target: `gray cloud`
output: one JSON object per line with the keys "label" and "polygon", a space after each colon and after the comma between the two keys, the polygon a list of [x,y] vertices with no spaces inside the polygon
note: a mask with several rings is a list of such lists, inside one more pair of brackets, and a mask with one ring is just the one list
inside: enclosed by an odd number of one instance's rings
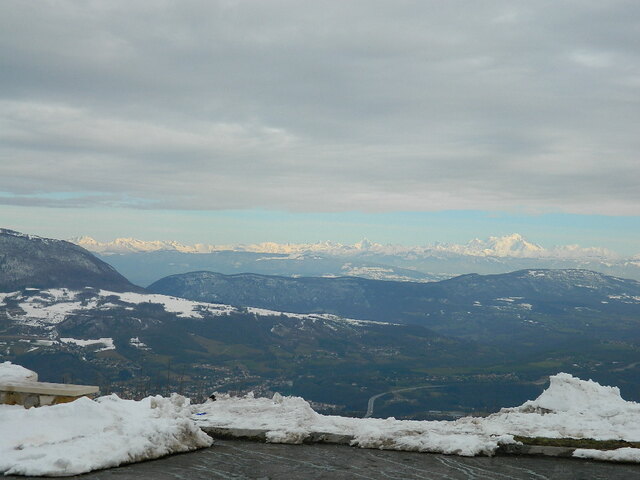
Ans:
{"label": "gray cloud", "polygon": [[60,205],[130,205],[137,208],[215,209],[265,207],[299,211],[485,209],[557,210],[579,213],[640,214],[639,188],[640,62],[637,51],[640,4],[630,1],[450,2],[428,1],[307,2],[287,1],[84,2],[56,1],[34,3],[8,0],[0,5],[0,186],[0,203]]}

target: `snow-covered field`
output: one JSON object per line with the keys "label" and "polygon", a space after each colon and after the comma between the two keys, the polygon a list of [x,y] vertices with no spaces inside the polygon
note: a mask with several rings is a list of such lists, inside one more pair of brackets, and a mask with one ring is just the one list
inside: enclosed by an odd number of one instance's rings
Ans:
{"label": "snow-covered field", "polygon": [[[83,397],[71,403],[28,409],[18,406],[0,405],[0,473],[35,476],[69,476],[128,463],[152,459],[174,453],[183,452],[210,446],[212,442],[211,438],[200,430],[191,418],[192,410],[187,398],[174,394],[170,398],[148,397],[140,401],[124,400],[112,395],[92,400]],[[0,365],[0,381],[30,380],[27,369],[6,362]]]}
{"label": "snow-covered field", "polygon": [[86,346],[99,345],[103,345],[103,347],[96,351],[103,351],[116,349],[112,338],[108,337],[105,337],[97,339],[86,339],[64,338],[61,337],[59,340],[63,343],[74,344],[82,347]]}
{"label": "snow-covered field", "polygon": [[[14,292],[0,295],[0,307],[8,302],[17,302],[24,315],[12,313],[12,320],[23,325],[46,327],[61,323],[71,315],[93,310],[109,310],[119,306],[129,309],[141,304],[159,304],[166,312],[173,313],[182,318],[202,319],[206,316],[221,316],[235,313],[246,312],[259,316],[278,316],[283,315],[301,320],[334,322],[348,324],[352,326],[362,326],[372,324],[383,324],[384,322],[350,319],[328,314],[298,314],[251,307],[241,308],[223,304],[200,302],[159,294],[142,294],[134,292],[115,292],[104,290],[95,291],[89,290],[84,291],[64,289],[31,289],[33,293]],[[89,294],[93,294],[88,302],[81,299]],[[120,301],[120,305],[114,304],[112,300]]]}
{"label": "snow-covered field", "polygon": [[[501,444],[515,443],[514,436],[608,440],[612,439],[636,442],[640,441],[640,404],[623,400],[617,388],[602,386],[592,381],[584,381],[563,372],[551,377],[551,385],[535,400],[526,402],[519,407],[507,408],[485,418],[467,417],[452,421],[404,421],[393,419],[361,419],[319,415],[303,398],[275,396],[271,399],[247,397],[239,398],[219,395],[217,401],[204,404],[194,417],[202,428],[210,427],[267,430],[267,441],[283,443],[300,443],[313,432],[320,432],[352,436],[352,445],[361,447],[443,453],[469,456],[481,454],[492,455]],[[626,448],[607,452],[581,449],[574,454],[580,457],[640,462],[640,449]]]}
{"label": "snow-covered field", "polygon": [[223,315],[236,312],[237,308],[227,305],[196,302],[169,296],[156,294],[141,294],[133,292],[113,292],[105,290],[94,291],[92,298],[88,301],[82,301],[81,297],[88,295],[91,291],[68,290],[70,289],[52,289],[36,290],[32,293],[15,292],[4,294],[0,298],[0,306],[8,301],[17,301],[21,310],[25,313],[23,317],[15,317],[14,321],[27,325],[39,326],[56,324],[65,320],[69,315],[96,309],[111,309],[118,306],[108,300],[115,299],[121,302],[123,307],[132,306],[144,303],[158,304],[162,306],[165,311],[187,318],[203,318],[203,312],[212,315]]}

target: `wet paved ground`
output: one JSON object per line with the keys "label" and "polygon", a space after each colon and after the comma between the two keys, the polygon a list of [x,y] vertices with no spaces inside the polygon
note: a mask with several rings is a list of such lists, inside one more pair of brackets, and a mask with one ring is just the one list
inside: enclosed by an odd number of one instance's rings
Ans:
{"label": "wet paved ground", "polygon": [[[211,448],[148,462],[82,475],[81,480],[130,480],[143,478],[156,480],[175,479],[262,479],[303,480],[382,479],[393,480],[416,479],[452,480],[563,479],[626,480],[640,478],[640,466],[540,457],[476,457],[470,458],[429,454],[372,450],[335,445],[303,445],[299,446],[216,440],[216,444]],[[4,477],[14,479],[26,477]]]}

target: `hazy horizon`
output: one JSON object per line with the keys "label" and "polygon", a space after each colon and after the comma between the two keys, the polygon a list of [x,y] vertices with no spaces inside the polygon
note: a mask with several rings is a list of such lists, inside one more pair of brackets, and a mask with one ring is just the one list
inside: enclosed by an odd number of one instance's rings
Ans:
{"label": "hazy horizon", "polygon": [[294,214],[287,212],[258,211],[206,212],[170,212],[80,209],[54,209],[39,207],[39,215],[30,215],[32,210],[21,207],[1,207],[0,212],[0,227],[37,235],[61,239],[88,236],[102,242],[112,241],[117,238],[134,238],[146,241],[176,241],[186,244],[250,244],[267,242],[284,243],[314,243],[328,241],[345,244],[353,244],[365,238],[378,243],[417,246],[437,243],[464,244],[475,238],[485,239],[491,236],[499,237],[517,233],[529,241],[548,248],[565,245],[605,248],[623,256],[631,256],[640,253],[640,223],[632,217],[564,215],[517,216],[502,213],[465,211],[447,212],[397,212],[386,214],[363,214],[355,211],[338,214]]}
{"label": "hazy horizon", "polygon": [[[184,247],[193,248],[197,247],[236,248],[276,245],[282,247],[325,246],[330,247],[359,248],[362,243],[368,243],[375,248],[394,248],[405,249],[438,247],[439,248],[473,246],[476,241],[485,245],[481,248],[489,248],[492,241],[500,249],[509,249],[508,245],[512,244],[516,249],[521,242],[525,242],[525,249],[530,249],[530,253],[539,247],[545,251],[554,255],[574,257],[600,255],[611,259],[640,256],[640,253],[632,251],[619,251],[603,245],[580,243],[552,243],[528,236],[515,231],[496,235],[490,234],[482,236],[477,235],[460,240],[452,239],[446,240],[432,236],[428,238],[417,238],[415,243],[406,243],[397,238],[387,241],[364,235],[353,240],[349,238],[343,241],[328,237],[295,241],[288,239],[278,241],[271,238],[261,239],[253,241],[219,241],[218,237],[187,239],[182,234],[178,237],[154,236],[117,235],[113,236],[106,235],[95,236],[84,233],[76,235],[53,235],[44,231],[21,230],[7,225],[0,225],[0,228],[6,228],[22,233],[71,241],[91,250],[91,242],[95,240],[98,253],[104,248],[111,252],[111,245],[123,241],[141,242],[151,244],[155,243],[178,244]],[[364,250],[371,247],[364,245]]]}

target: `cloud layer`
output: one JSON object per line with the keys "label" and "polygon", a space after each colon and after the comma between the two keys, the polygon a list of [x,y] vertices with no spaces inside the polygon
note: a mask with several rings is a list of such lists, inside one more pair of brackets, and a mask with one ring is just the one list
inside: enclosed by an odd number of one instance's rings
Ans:
{"label": "cloud layer", "polygon": [[208,209],[270,208],[297,211],[486,209],[639,215],[640,211],[640,160],[640,115],[639,2],[627,1],[550,1],[528,2],[419,1],[315,2],[279,1],[88,2],[46,1],[36,3],[8,0],[0,5],[0,188],[0,203],[60,206],[110,205],[143,208]]}

